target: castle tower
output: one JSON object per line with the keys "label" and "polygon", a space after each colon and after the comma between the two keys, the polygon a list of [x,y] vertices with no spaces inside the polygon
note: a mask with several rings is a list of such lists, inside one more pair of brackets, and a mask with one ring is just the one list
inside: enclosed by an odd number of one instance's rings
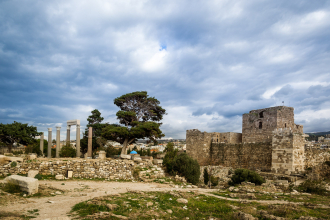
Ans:
{"label": "castle tower", "polygon": [[288,128],[294,131],[299,129],[302,134],[302,126],[294,124],[294,108],[290,107],[282,106],[276,106],[276,107],[254,110],[250,111],[249,113],[243,114],[242,123],[242,142],[272,142],[272,132],[276,129],[283,128],[281,129]]}
{"label": "castle tower", "polygon": [[286,174],[290,175],[291,174],[299,173],[304,171],[304,151],[305,139],[303,134],[295,132],[289,128],[284,129],[280,128],[273,131],[272,144],[272,172]]}

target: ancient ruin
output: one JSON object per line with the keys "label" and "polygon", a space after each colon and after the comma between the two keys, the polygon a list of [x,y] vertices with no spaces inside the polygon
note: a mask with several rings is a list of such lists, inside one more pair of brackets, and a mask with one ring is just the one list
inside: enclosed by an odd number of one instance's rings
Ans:
{"label": "ancient ruin", "polygon": [[67,143],[70,143],[70,129],[72,125],[76,125],[76,157],[80,157],[80,120],[74,119],[76,120],[68,120],[67,123]]}
{"label": "ancient ruin", "polygon": [[186,150],[189,155],[196,159],[202,165],[222,165],[227,167],[240,168],[245,168],[284,174],[296,174],[304,171],[304,152],[305,136],[303,133],[303,126],[294,124],[294,107],[278,106],[264,109],[253,110],[248,113],[243,114],[242,123],[242,133],[227,132],[223,133],[217,132],[207,133],[194,129],[186,131]]}

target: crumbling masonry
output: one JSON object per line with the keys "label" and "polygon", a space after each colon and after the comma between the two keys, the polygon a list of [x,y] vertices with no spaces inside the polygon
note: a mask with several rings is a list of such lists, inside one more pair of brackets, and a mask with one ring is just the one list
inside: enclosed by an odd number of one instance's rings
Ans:
{"label": "crumbling masonry", "polygon": [[294,110],[292,107],[280,106],[256,110],[253,110],[243,115],[242,122],[242,133],[227,132],[225,133],[214,132],[210,133],[205,132],[201,132],[197,129],[187,130],[186,135],[186,152],[195,159],[202,165],[222,165],[228,167],[238,168],[257,169],[263,171],[271,171],[277,173],[290,174],[301,173],[304,169],[304,151],[305,137],[303,133],[303,126],[294,124]]}

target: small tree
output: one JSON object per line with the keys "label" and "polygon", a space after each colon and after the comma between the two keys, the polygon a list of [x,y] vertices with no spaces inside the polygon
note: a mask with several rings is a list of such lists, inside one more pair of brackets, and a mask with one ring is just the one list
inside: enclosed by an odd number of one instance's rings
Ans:
{"label": "small tree", "polygon": [[204,168],[204,175],[203,173],[204,180],[204,184],[207,185],[208,185],[209,181],[209,175],[207,169],[208,168]]}
{"label": "small tree", "polygon": [[[164,151],[165,152],[166,152],[165,156],[163,160],[163,164],[166,168],[166,170],[168,173],[173,175],[173,161],[176,156],[178,152],[178,150],[176,149],[174,149],[174,144],[171,142],[169,142],[166,147]],[[149,151],[151,150],[149,149],[148,149]]]}
{"label": "small tree", "polygon": [[75,157],[76,155],[76,149],[73,148],[70,144],[66,144],[66,145],[62,147],[59,153],[60,157]]}
{"label": "small tree", "polygon": [[108,140],[116,141],[122,144],[123,146],[121,154],[123,155],[126,154],[128,145],[137,141],[137,139],[143,139],[147,138],[151,141],[156,141],[156,139],[160,138],[165,136],[160,129],[161,123],[157,123],[162,120],[163,116],[165,113],[165,109],[158,105],[161,103],[153,97],[148,97],[146,90],[139,92],[135,92],[126,94],[119,97],[114,100],[114,104],[118,106],[120,109],[116,114],[118,120],[120,125],[107,125],[102,131],[102,136]]}
{"label": "small tree", "polygon": [[188,156],[186,153],[183,153],[176,156],[173,161],[173,171],[178,173],[180,175],[185,177],[187,181],[193,184],[197,184],[199,182],[200,174],[200,167],[197,161]]}
{"label": "small tree", "polygon": [[229,184],[232,185],[239,184],[246,181],[249,182],[257,184],[255,185],[260,185],[266,181],[259,175],[259,174],[254,171],[253,171],[246,169],[236,169],[233,176],[231,177],[231,181],[229,181]]}
{"label": "small tree", "polygon": [[14,143],[26,145],[33,143],[35,136],[41,135],[41,132],[37,132],[37,128],[33,126],[28,126],[28,124],[23,124],[19,122],[14,121],[14,123],[10,124],[0,124],[0,141],[5,144],[6,144],[10,152],[12,151],[12,147]]}

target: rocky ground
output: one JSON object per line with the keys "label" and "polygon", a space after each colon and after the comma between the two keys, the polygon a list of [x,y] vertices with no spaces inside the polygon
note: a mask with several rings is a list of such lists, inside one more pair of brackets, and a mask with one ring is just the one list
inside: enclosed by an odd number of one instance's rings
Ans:
{"label": "rocky ground", "polygon": [[[246,184],[234,187],[220,189],[206,189],[186,184],[180,185],[150,182],[128,182],[81,180],[40,180],[39,185],[39,193],[33,196],[29,196],[17,194],[11,194],[0,191],[0,218],[5,219],[25,219],[33,217],[37,219],[70,219],[74,218],[89,219],[201,219],[273,219],[279,220],[288,219],[330,219],[330,198],[322,196],[296,192],[286,193],[279,187],[272,184],[257,186]],[[316,218],[306,218],[300,216],[313,216]]]}

